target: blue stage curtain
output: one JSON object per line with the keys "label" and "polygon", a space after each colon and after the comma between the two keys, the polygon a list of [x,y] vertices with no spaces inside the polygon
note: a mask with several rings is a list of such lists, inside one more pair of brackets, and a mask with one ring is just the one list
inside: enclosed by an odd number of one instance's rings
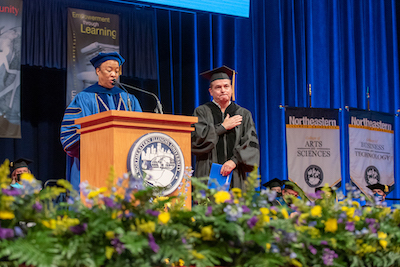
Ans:
{"label": "blue stage curtain", "polygon": [[108,3],[103,0],[103,3],[99,2],[75,0],[24,0],[23,5],[23,26],[22,65],[38,66],[61,69],[66,69],[67,59],[67,8],[74,8],[90,10],[107,13],[118,14],[120,17],[120,51],[127,61],[123,68],[123,74],[127,76],[137,77],[143,79],[157,79],[157,68],[155,38],[154,10],[143,7]]}
{"label": "blue stage curtain", "polygon": [[[397,29],[396,0],[345,0],[341,1],[319,0],[268,0],[251,1],[250,18],[241,18],[212,14],[137,7],[133,5],[110,4],[107,0],[90,1],[54,0],[24,0],[24,29],[22,49],[22,62],[26,65],[65,69],[66,59],[66,6],[121,14],[121,52],[128,55],[129,66],[123,73],[128,78],[156,79],[158,86],[157,91],[167,113],[190,115],[197,106],[209,100],[208,82],[200,77],[199,73],[224,64],[237,70],[236,102],[250,110],[254,116],[261,146],[261,174],[263,182],[275,177],[287,179],[284,106],[305,107],[336,108],[341,109],[342,171],[344,181],[349,181],[346,111],[345,106],[367,109],[366,91],[369,87],[371,110],[394,114],[400,106]],[[399,119],[396,117],[395,166],[399,165]],[[146,39],[154,41],[154,51],[131,48]],[[392,197],[400,197],[400,185],[398,181]],[[22,121],[22,138],[27,130],[29,122]],[[308,83],[312,89],[311,104],[307,93]],[[399,171],[396,166],[395,180],[399,181]],[[148,12],[148,17],[141,18],[143,12]],[[64,88],[60,88],[60,94],[64,94]],[[37,129],[39,138],[42,129]]]}

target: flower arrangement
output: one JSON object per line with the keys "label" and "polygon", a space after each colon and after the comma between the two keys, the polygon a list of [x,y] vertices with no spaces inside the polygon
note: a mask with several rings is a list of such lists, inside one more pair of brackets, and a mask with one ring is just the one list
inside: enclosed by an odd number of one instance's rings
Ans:
{"label": "flower arrangement", "polygon": [[[81,196],[72,190],[71,185],[64,180],[60,180],[57,187],[48,187],[41,189],[40,183],[30,174],[22,175],[23,189],[9,190],[8,165],[7,160],[0,168],[0,266],[20,266],[24,264],[32,266],[138,266],[266,266],[400,266],[400,209],[384,207],[381,203],[373,203],[368,207],[362,207],[349,196],[337,202],[323,192],[315,195],[315,202],[291,199],[292,205],[274,206],[270,204],[277,194],[269,191],[256,192],[254,188],[258,180],[256,168],[247,179],[247,191],[234,188],[229,191],[210,190],[199,179],[191,178],[190,168],[186,172],[186,179],[191,180],[194,187],[193,196],[194,204],[191,210],[184,208],[184,196],[172,197],[156,197],[154,189],[144,187],[141,181],[127,175],[114,181],[114,175],[111,170],[107,186],[103,188],[92,188],[86,183],[81,184]],[[54,199],[68,191],[68,201],[55,204]]]}

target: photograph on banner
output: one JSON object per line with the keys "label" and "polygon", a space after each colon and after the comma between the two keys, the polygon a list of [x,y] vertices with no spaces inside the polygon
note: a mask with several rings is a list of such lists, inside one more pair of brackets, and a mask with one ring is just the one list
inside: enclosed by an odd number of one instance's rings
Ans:
{"label": "photograph on banner", "polygon": [[1,11],[0,22],[0,80],[2,81],[0,84],[0,138],[21,138],[21,98],[20,100],[21,90],[20,86],[21,82],[21,43],[22,21],[22,10],[23,0],[0,0],[0,7]]}
{"label": "photograph on banner", "polygon": [[340,135],[338,115],[338,110],[334,109],[306,108],[293,108],[287,107],[285,111],[287,154],[288,173],[289,179],[294,182],[308,195],[315,192],[315,188],[322,187],[327,183],[331,188],[341,182],[340,147]]}
{"label": "photograph on banner", "polygon": [[119,52],[119,17],[118,15],[78,9],[68,8],[68,40],[67,63],[67,90],[66,105],[68,106],[76,95],[84,89],[94,84],[98,81],[96,73],[90,60],[101,52],[105,53],[114,52]]}
{"label": "photograph on banner", "polygon": [[370,195],[371,193],[367,186],[379,183],[391,187],[394,183],[394,115],[385,113],[355,109],[350,109],[348,113],[349,115],[349,147],[350,177],[353,183],[365,194]]}

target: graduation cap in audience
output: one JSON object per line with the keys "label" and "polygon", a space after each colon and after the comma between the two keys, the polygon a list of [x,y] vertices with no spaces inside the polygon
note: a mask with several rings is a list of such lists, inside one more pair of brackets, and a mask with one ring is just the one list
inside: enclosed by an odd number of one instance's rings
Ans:
{"label": "graduation cap in audience", "polygon": [[273,179],[263,184],[263,186],[272,189],[270,188],[277,187],[282,187],[284,184],[285,183],[281,180],[277,178],[273,178]]}
{"label": "graduation cap in audience", "polygon": [[381,183],[377,183],[375,184],[366,186],[371,190],[378,189],[379,189],[386,193],[389,192],[389,189],[387,185],[379,184]]}
{"label": "graduation cap in audience", "polygon": [[116,60],[119,64],[120,67],[125,61],[125,60],[120,54],[116,52],[106,53],[100,52],[97,56],[91,59],[90,61],[95,68],[97,68],[104,62],[110,60]]}
{"label": "graduation cap in audience", "polygon": [[28,165],[33,162],[32,160],[24,158],[19,158],[14,161],[10,162],[10,173],[14,172],[15,170],[19,168],[26,167],[28,168]]}
{"label": "graduation cap in audience", "polygon": [[228,79],[232,81],[232,100],[235,101],[235,79],[236,71],[224,65],[225,66],[220,67],[201,73],[200,75],[210,81],[210,83],[216,80],[221,79]]}

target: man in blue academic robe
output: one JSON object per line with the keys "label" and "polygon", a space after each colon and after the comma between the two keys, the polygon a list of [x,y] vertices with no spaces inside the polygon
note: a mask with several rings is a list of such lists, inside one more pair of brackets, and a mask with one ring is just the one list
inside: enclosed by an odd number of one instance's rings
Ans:
{"label": "man in blue academic robe", "polygon": [[[74,120],[87,116],[110,110],[129,110],[142,112],[142,110],[136,97],[113,85],[119,77],[121,65],[126,61],[116,52],[111,53],[100,53],[90,61],[94,67],[98,78],[98,82],[77,94],[66,110],[62,121],[60,138],[64,151],[68,154],[67,167],[67,180],[71,182],[75,190],[79,190],[80,176],[80,165],[79,161],[80,153],[80,135],[77,131],[81,126],[76,124]],[[128,103],[132,103],[129,108]]]}

